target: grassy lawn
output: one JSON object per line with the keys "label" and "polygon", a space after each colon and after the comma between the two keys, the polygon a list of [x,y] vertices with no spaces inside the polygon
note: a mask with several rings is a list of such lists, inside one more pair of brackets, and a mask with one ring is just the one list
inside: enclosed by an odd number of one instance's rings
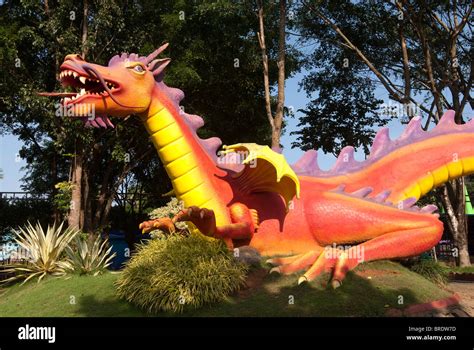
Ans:
{"label": "grassy lawn", "polygon": [[[388,307],[403,307],[415,303],[421,303],[446,297],[450,294],[424,278],[394,262],[382,261],[360,265],[354,272],[350,272],[342,286],[335,290],[321,286],[323,278],[310,284],[297,285],[298,275],[284,276],[273,274],[269,275],[266,271],[258,270],[253,272],[249,281],[255,287],[238,292],[225,302],[195,310],[188,310],[182,316],[382,316]],[[118,274],[108,273],[100,276],[73,276],[69,278],[50,278],[40,283],[33,282],[22,285],[13,285],[0,291],[0,316],[28,316],[32,317],[47,316],[66,316],[70,317],[99,316],[144,316],[148,314],[117,298],[113,282],[118,278]],[[403,305],[398,304],[399,296],[403,296]],[[157,316],[169,316],[172,314],[160,314]]]}

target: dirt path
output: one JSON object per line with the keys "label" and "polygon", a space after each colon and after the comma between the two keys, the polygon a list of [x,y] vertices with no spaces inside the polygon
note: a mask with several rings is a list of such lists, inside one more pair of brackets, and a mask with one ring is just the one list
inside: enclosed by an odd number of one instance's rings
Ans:
{"label": "dirt path", "polygon": [[467,313],[472,317],[474,317],[474,283],[470,282],[450,282],[448,285],[448,289],[458,294],[461,298],[461,306],[463,307],[463,311]]}

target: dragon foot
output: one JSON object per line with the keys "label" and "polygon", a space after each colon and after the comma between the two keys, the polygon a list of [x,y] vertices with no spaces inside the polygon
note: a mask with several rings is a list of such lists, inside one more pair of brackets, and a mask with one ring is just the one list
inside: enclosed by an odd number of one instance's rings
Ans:
{"label": "dragon foot", "polygon": [[151,232],[151,231],[159,229],[167,233],[172,233],[176,232],[176,229],[173,221],[169,218],[158,218],[160,219],[156,219],[142,222],[139,226],[139,228],[142,232],[143,234]]}
{"label": "dragon foot", "polygon": [[223,240],[230,249],[233,249],[233,240],[243,240],[251,238],[257,225],[258,215],[250,210],[241,203],[233,203],[230,208],[232,223],[220,226],[216,226],[216,219],[214,211],[209,209],[192,206],[182,210],[173,218],[164,218],[142,222],[139,226],[143,233],[146,233],[156,229],[160,229],[166,232],[176,232],[175,223],[184,221],[192,223],[202,234]]}
{"label": "dragon foot", "polygon": [[215,227],[215,218],[212,210],[205,209],[192,206],[186,209],[182,210],[172,218],[161,218],[142,222],[139,226],[139,229],[144,233],[159,229],[167,233],[172,233],[176,232],[175,222],[190,221],[202,232],[206,234],[214,233]]}
{"label": "dragon foot", "polygon": [[216,228],[216,222],[215,215],[213,211],[205,208],[200,208],[195,206],[191,206],[187,208],[180,211],[172,220],[174,223],[184,221],[192,222],[199,230],[201,232],[206,235],[212,236]]}
{"label": "dragon foot", "polygon": [[270,259],[267,262],[278,266],[271,269],[269,273],[276,272],[286,275],[292,274],[302,270],[307,269],[305,273],[298,279],[298,285],[307,282],[311,282],[324,272],[332,272],[332,279],[331,284],[334,289],[340,286],[348,271],[356,267],[358,263],[356,259],[349,258],[348,254],[344,251],[336,248],[327,248],[322,251],[312,251],[291,257]]}

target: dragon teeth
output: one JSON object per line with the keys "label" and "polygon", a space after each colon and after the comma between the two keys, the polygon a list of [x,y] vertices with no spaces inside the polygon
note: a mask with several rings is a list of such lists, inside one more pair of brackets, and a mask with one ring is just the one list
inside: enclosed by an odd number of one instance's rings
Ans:
{"label": "dragon teeth", "polygon": [[85,85],[86,84],[86,80],[88,80],[84,77],[83,76],[79,77],[80,82]]}

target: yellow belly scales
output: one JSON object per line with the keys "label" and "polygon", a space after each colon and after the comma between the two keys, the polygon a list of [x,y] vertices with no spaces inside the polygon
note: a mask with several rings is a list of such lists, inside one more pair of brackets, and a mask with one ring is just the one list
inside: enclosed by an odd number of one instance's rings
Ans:
{"label": "yellow belly scales", "polygon": [[414,197],[418,199],[427,193],[433,188],[445,183],[449,180],[458,178],[463,175],[470,174],[474,171],[474,157],[467,157],[453,161],[434,170],[429,172],[428,174],[414,183],[406,190],[404,194],[399,200],[405,199],[409,197]]}
{"label": "yellow belly scales", "polygon": [[216,192],[209,181],[203,173],[200,165],[195,156],[191,146],[184,136],[180,126],[177,122],[174,117],[166,108],[162,108],[161,110],[149,117],[144,122],[146,128],[164,166],[168,175],[171,180],[176,197],[184,203],[185,207],[194,206],[211,209],[215,212],[217,225],[228,224],[228,216],[220,210],[220,205],[216,199]]}

